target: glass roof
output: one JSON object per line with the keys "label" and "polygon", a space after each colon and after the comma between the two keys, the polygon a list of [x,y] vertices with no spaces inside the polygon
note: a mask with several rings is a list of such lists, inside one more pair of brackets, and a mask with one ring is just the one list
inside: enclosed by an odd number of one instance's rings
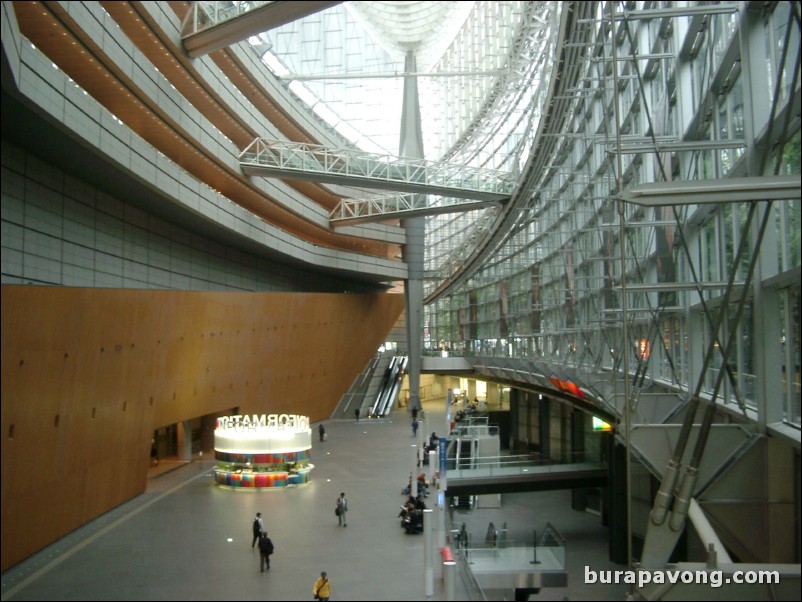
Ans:
{"label": "glass roof", "polygon": [[250,40],[265,49],[264,60],[274,72],[287,80],[290,88],[338,131],[364,151],[398,153],[405,54],[409,49],[415,52],[418,74],[426,159],[440,159],[464,133],[507,68],[515,37],[521,27],[522,2],[409,2],[347,2],[263,33]]}
{"label": "glass roof", "polygon": [[[541,92],[545,87],[540,73],[549,66],[550,47],[557,2],[407,2],[346,2],[258,35],[250,41],[263,52],[263,59],[274,72],[286,80],[290,89],[352,144],[366,151],[398,155],[405,53],[415,52],[425,159],[521,173],[538,123]],[[496,209],[427,217],[427,270],[433,275],[452,271],[494,218]]]}

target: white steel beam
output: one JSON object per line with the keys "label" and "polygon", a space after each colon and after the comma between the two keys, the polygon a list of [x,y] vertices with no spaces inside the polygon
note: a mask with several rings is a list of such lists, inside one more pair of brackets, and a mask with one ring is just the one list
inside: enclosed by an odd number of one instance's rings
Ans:
{"label": "white steel beam", "polygon": [[218,49],[240,42],[254,35],[294,21],[341,3],[341,1],[319,1],[297,2],[280,0],[269,2],[194,2],[183,23],[182,40],[185,50],[190,57],[196,58]]}

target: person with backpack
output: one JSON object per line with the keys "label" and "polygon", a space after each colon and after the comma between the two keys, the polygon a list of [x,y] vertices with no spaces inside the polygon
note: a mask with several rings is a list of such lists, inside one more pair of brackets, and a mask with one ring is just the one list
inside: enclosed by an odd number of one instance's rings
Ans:
{"label": "person with backpack", "polygon": [[263,531],[259,540],[260,560],[260,572],[264,572],[265,566],[269,571],[270,565],[270,557],[274,551],[274,546],[266,531]]}
{"label": "person with backpack", "polygon": [[336,504],[335,513],[338,517],[339,523],[340,526],[347,527],[346,516],[348,509],[348,504],[344,492],[341,492],[340,496],[341,497],[337,498]]}
{"label": "person with backpack", "polygon": [[261,517],[261,513],[257,511],[256,516],[253,522],[252,529],[253,535],[252,548],[254,548],[256,544],[259,540],[262,532],[266,531]]}

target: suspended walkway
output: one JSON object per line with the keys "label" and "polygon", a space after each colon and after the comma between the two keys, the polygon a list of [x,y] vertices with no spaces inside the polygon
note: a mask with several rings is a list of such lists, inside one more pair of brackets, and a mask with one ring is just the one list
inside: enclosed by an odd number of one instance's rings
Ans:
{"label": "suspended walkway", "polygon": [[285,1],[245,2],[215,2],[202,1],[193,3],[184,20],[182,32],[182,42],[189,57],[196,58],[218,49],[243,41],[252,36],[294,21],[341,3],[337,1],[318,1],[296,2]]}
{"label": "suspended walkway", "polygon": [[406,193],[395,193],[360,199],[351,198],[342,200],[329,214],[330,226],[335,227],[349,226],[364,223],[393,219],[469,211],[502,204],[507,201],[486,201],[468,200],[460,198]]}
{"label": "suspended walkway", "polygon": [[333,148],[312,144],[256,138],[240,155],[240,167],[246,175],[276,177],[402,192],[441,195],[445,197],[497,203],[508,201],[516,184],[516,178],[510,173],[461,165],[371,153],[349,148]]}
{"label": "suspended walkway", "polygon": [[606,464],[593,462],[561,463],[562,464],[544,463],[544,459],[531,455],[504,456],[470,459],[465,465],[447,469],[447,497],[487,494],[492,493],[506,493],[530,491],[540,491],[586,487],[607,486],[608,470]]}

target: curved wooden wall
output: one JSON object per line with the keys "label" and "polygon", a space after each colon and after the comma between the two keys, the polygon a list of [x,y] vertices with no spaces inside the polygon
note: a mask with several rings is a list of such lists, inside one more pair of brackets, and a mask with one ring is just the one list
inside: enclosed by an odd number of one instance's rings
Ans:
{"label": "curved wooden wall", "polygon": [[[145,491],[152,429],[237,406],[242,413],[300,413],[315,421],[327,418],[352,382],[384,340],[403,309],[403,295],[196,292],[18,286],[5,285],[2,294],[2,570],[117,505]],[[43,516],[51,528],[42,529]]]}

